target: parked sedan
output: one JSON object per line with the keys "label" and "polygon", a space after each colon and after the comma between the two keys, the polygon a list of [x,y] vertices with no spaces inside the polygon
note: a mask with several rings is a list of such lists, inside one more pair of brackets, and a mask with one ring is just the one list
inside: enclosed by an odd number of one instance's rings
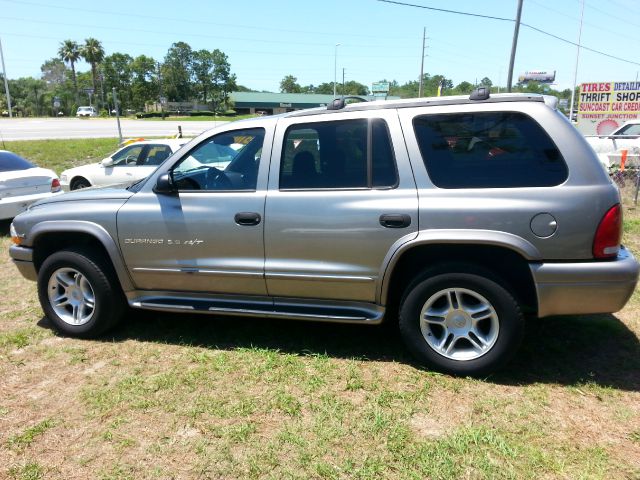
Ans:
{"label": "parked sedan", "polygon": [[12,152],[0,150],[0,220],[9,219],[26,210],[31,203],[50,196],[62,193],[59,180],[54,171],[38,167],[30,162]]}
{"label": "parked sedan", "polygon": [[60,178],[63,190],[75,190],[92,186],[101,186],[130,183],[144,178],[151,174],[161,163],[186,143],[189,139],[166,139],[162,140],[143,140],[125,146],[100,162],[73,168],[63,171]]}

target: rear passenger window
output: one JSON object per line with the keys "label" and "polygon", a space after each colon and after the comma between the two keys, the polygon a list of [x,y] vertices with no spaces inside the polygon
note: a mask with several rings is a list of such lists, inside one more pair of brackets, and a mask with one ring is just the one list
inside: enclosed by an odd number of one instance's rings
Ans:
{"label": "rear passenger window", "polygon": [[352,188],[389,188],[397,185],[397,173],[389,134],[386,123],[380,119],[359,119],[353,120],[299,124],[291,127],[286,131],[280,169],[280,189],[329,189]]}
{"label": "rear passenger window", "polygon": [[429,175],[434,184],[441,188],[491,188],[542,187],[559,185],[567,179],[568,173],[566,164],[559,150],[540,125],[528,116],[517,112],[484,112],[473,113],[430,115],[420,116],[414,119],[414,128],[421,154]]}

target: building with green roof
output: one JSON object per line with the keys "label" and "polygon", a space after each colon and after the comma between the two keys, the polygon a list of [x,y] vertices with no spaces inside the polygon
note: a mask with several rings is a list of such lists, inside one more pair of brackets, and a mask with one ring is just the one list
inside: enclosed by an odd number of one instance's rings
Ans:
{"label": "building with green roof", "polygon": [[[242,114],[253,114],[263,112],[268,115],[288,112],[296,110],[325,106],[335,98],[333,95],[297,93],[275,93],[253,92],[231,92],[230,97],[234,103],[234,108],[237,113]],[[384,97],[365,95],[360,97],[369,101],[384,99]],[[399,97],[391,97],[385,97],[390,99],[398,99]]]}

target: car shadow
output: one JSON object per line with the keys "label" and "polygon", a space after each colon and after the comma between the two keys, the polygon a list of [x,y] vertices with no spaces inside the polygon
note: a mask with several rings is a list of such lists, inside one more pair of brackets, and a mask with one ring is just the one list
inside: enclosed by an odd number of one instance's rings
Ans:
{"label": "car shadow", "polygon": [[[110,334],[103,337],[101,341],[116,342],[134,339],[138,341],[184,345],[231,351],[242,348],[266,349],[297,355],[325,355],[336,358],[405,363],[421,369],[404,347],[398,331],[393,325],[369,326],[233,317],[207,318],[201,315],[178,315],[153,312],[132,311],[124,323]],[[629,391],[640,391],[640,343],[638,337],[612,314],[561,317],[533,320],[529,322],[521,348],[508,366],[484,380],[501,385],[525,385],[535,383],[549,383],[567,385],[576,385],[587,383]],[[38,324],[49,329],[46,317]]]}

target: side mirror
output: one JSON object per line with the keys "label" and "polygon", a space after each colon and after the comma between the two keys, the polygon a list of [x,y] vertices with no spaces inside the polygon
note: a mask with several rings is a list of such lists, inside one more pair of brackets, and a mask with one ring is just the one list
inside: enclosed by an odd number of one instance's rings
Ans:
{"label": "side mirror", "polygon": [[153,190],[155,193],[164,194],[172,194],[177,191],[174,184],[171,175],[168,173],[160,175],[157,179],[156,184]]}
{"label": "side mirror", "polygon": [[114,162],[112,158],[108,157],[108,158],[103,159],[101,163],[103,167],[112,167]]}

